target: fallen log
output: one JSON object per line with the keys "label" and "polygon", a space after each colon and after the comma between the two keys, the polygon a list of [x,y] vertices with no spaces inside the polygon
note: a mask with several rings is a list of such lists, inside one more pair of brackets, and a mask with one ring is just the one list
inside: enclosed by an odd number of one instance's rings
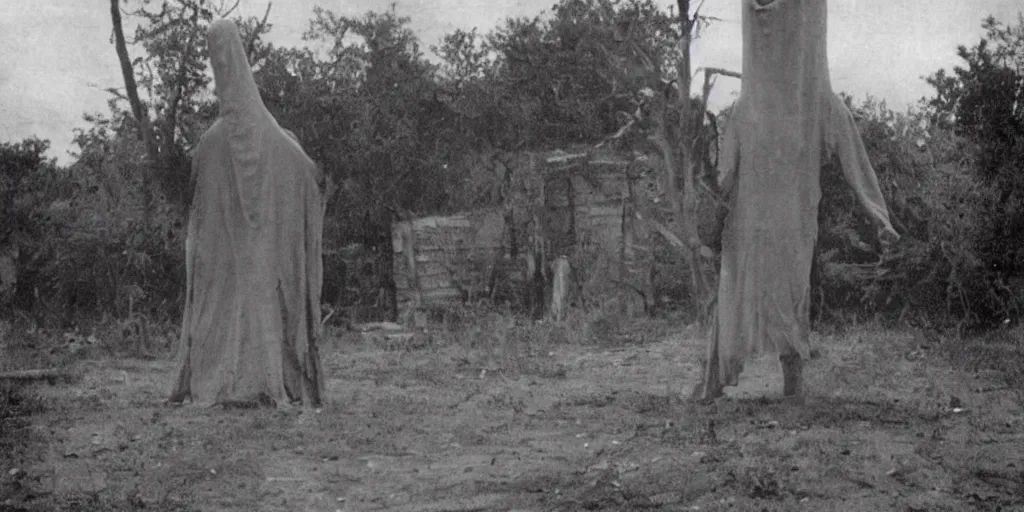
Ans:
{"label": "fallen log", "polygon": [[51,383],[63,375],[57,368],[50,368],[48,369],[15,370],[0,372],[0,381],[46,380]]}

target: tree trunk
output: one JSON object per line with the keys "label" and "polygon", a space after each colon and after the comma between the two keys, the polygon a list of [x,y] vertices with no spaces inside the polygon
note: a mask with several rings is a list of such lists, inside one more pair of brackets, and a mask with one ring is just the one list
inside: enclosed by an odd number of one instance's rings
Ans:
{"label": "tree trunk", "polygon": [[155,168],[159,161],[159,149],[153,135],[151,123],[146,110],[139,97],[137,84],[134,75],[134,69],[128,51],[123,31],[119,0],[110,0],[110,9],[113,28],[115,47],[120,63],[121,70],[125,85],[126,93],[129,102],[147,153],[148,161],[143,173],[144,225],[149,225],[148,221],[151,217],[153,208],[153,185]]}
{"label": "tree trunk", "polygon": [[[693,159],[699,126],[692,123],[693,113],[690,92],[692,83],[690,50],[695,26],[698,20],[697,14],[690,16],[690,0],[678,0],[679,13],[682,30],[680,42],[682,55],[676,64],[676,76],[679,92],[674,106],[679,116],[679,124],[675,127],[668,126],[667,111],[669,104],[658,109],[654,139],[662,154],[666,167],[671,213],[678,238],[684,243],[683,252],[685,261],[690,271],[692,292],[698,311],[697,321],[703,328],[709,320],[707,308],[712,296],[701,255],[707,252],[698,232],[698,200],[695,188]],[[669,136],[675,131],[676,137]]]}

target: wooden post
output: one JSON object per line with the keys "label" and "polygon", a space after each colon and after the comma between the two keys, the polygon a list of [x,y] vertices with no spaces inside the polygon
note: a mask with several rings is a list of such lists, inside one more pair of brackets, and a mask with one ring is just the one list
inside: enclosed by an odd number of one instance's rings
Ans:
{"label": "wooden post", "polygon": [[415,319],[417,313],[420,309],[422,299],[417,267],[416,260],[416,246],[415,239],[416,235],[413,221],[411,217],[406,220],[399,223],[399,234],[402,245],[401,249],[405,258],[408,281],[409,291],[412,297],[412,303],[406,314],[410,316],[406,321],[411,321]]}
{"label": "wooden post", "polygon": [[565,255],[560,255],[554,263],[552,273],[553,277],[552,288],[552,294],[550,308],[550,317],[556,321],[562,321],[565,317],[568,295],[570,287],[570,275],[571,269],[568,257]]}

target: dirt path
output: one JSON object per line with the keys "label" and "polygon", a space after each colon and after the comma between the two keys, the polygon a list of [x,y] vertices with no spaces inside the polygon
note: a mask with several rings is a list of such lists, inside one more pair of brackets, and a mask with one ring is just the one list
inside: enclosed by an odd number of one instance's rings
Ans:
{"label": "dirt path", "polygon": [[805,371],[812,394],[804,407],[781,403],[777,363],[769,358],[749,367],[740,388],[713,406],[693,406],[680,401],[696,380],[701,343],[680,335],[659,342],[613,348],[563,347],[517,352],[447,346],[394,352],[342,342],[324,351],[331,403],[321,411],[226,410],[160,406],[170,375],[168,361],[82,362],[85,378],[74,386],[40,387],[48,410],[20,427],[26,441],[1,465],[0,510],[153,510],[308,511],[633,510],[998,510],[1024,509],[1024,479],[1024,413],[1014,395],[984,376],[957,373],[932,351],[918,349],[911,335],[862,331],[852,335],[816,339],[823,352]]}

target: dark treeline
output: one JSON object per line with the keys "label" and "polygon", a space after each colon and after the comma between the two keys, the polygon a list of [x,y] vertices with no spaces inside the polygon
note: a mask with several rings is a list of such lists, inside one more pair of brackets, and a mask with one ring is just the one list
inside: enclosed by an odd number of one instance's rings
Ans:
{"label": "dark treeline", "polygon": [[[670,94],[679,53],[677,15],[648,1],[560,0],[551,11],[532,18],[507,19],[486,33],[457,30],[426,50],[395,8],[350,18],[317,8],[304,34],[305,48],[286,48],[267,43],[274,17],[237,19],[249,43],[250,59],[265,102],[282,126],[292,129],[335,184],[325,229],[325,301],[339,307],[364,304],[369,314],[386,315],[391,222],[411,216],[453,212],[507,201],[510,194],[501,174],[510,154],[608,143],[625,151],[657,152],[640,123],[626,135],[617,137],[649,94]],[[2,297],[6,314],[20,314],[42,324],[65,325],[85,316],[177,321],[183,288],[183,225],[190,197],[188,155],[217,114],[205,56],[205,26],[226,12],[202,0],[172,0],[157,10],[152,3],[130,1],[120,7],[140,26],[124,39],[131,54],[129,87],[112,89],[108,112],[87,114],[88,129],[75,131],[76,161],[65,167],[43,157],[49,143],[34,139],[0,144],[0,204],[6,221],[0,229],[0,269],[17,280]],[[837,170],[826,170],[815,292],[815,319],[832,322],[873,316],[964,326],[988,325],[1019,314],[1024,258],[1018,234],[1024,213],[1024,19],[1011,26],[989,18],[984,39],[959,51],[962,66],[926,77],[936,92],[908,112],[894,112],[877,100],[851,104],[903,239],[896,251],[883,255]],[[685,289],[689,278],[678,272],[668,285]],[[139,104],[133,102],[129,88],[137,88]]]}

